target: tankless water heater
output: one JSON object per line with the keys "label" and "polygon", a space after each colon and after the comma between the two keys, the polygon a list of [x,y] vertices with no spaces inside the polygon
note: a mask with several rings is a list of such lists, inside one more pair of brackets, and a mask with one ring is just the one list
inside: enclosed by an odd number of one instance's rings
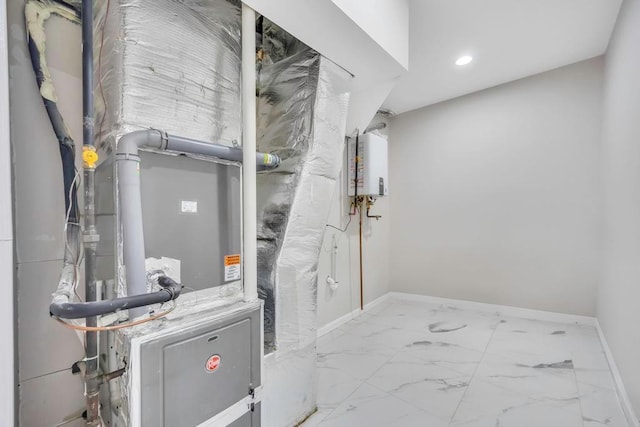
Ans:
{"label": "tankless water heater", "polygon": [[[356,145],[356,138],[350,138],[348,145],[348,196],[367,196],[380,197],[388,195],[388,147],[387,140],[383,137],[372,133],[368,133],[357,137],[358,142]],[[357,181],[357,195],[356,192],[356,179]]]}

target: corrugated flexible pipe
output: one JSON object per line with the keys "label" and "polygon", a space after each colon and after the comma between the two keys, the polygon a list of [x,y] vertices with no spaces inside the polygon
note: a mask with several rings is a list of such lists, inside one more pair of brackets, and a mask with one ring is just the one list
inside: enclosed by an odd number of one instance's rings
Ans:
{"label": "corrugated flexible pipe", "polygon": [[158,278],[158,284],[163,288],[156,292],[98,301],[80,303],[60,302],[51,304],[50,309],[51,315],[61,318],[72,319],[76,319],[102,315],[115,312],[120,310],[129,309],[167,302],[176,299],[180,294],[182,286],[167,276],[162,276]]}

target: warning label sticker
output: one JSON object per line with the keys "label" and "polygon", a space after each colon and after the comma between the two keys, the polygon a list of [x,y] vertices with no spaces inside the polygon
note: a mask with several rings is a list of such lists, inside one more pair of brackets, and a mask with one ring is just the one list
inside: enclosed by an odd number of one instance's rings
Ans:
{"label": "warning label sticker", "polygon": [[224,280],[227,281],[239,280],[241,276],[241,258],[239,254],[237,255],[229,255],[225,256],[224,261],[225,269],[225,276]]}

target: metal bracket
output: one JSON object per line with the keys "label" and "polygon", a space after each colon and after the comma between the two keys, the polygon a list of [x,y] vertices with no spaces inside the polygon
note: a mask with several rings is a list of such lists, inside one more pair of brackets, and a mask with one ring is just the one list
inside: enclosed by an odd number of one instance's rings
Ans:
{"label": "metal bracket", "polygon": [[83,242],[86,243],[98,243],[100,240],[100,235],[96,233],[85,233],[87,234],[83,234]]}
{"label": "metal bracket", "polygon": [[249,404],[249,408],[251,412],[254,412],[255,408],[255,390],[252,385],[250,385],[248,394],[251,398],[251,402]]}

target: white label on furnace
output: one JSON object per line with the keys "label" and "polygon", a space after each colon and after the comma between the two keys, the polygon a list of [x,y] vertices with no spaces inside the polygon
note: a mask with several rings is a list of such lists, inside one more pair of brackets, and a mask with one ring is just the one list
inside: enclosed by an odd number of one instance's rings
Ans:
{"label": "white label on furnace", "polygon": [[239,280],[241,276],[241,258],[239,254],[235,255],[228,255],[224,257],[225,273],[225,282],[235,280]]}
{"label": "white label on furnace", "polygon": [[225,282],[229,281],[238,280],[240,279],[240,266],[238,265],[234,265],[230,266],[225,266]]}
{"label": "white label on furnace", "polygon": [[183,200],[182,202],[181,200],[181,212],[184,213],[194,214],[197,213],[198,206],[197,201],[187,201]]}

